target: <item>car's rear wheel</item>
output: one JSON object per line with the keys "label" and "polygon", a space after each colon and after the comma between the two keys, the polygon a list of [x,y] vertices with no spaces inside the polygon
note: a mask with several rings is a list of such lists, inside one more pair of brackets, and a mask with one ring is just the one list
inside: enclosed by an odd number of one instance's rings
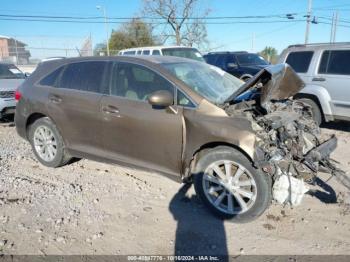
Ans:
{"label": "car's rear wheel", "polygon": [[204,153],[197,162],[195,176],[194,174],[196,192],[201,198],[204,203],[213,213],[221,218],[230,219],[235,222],[247,222],[256,218],[262,214],[269,205],[271,201],[271,182],[270,178],[264,175],[252,166],[250,162],[241,152],[229,147],[217,147]]}
{"label": "car's rear wheel", "polygon": [[32,146],[35,155],[39,162],[46,166],[51,167],[59,167],[66,164],[71,160],[71,156],[67,153],[65,147],[62,137],[56,127],[50,119],[46,117],[37,120],[29,126],[28,133],[28,137]]}

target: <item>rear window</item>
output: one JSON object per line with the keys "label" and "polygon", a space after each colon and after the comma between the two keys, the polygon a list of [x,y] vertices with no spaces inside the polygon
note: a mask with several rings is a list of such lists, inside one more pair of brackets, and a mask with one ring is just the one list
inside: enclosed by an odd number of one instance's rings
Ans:
{"label": "rear window", "polygon": [[24,79],[25,77],[23,73],[14,65],[10,64],[0,64],[0,79]]}
{"label": "rear window", "polygon": [[59,76],[63,69],[63,67],[60,67],[45,77],[40,81],[40,85],[44,85],[48,86],[57,87],[58,81]]}
{"label": "rear window", "polygon": [[331,74],[346,75],[350,75],[350,50],[338,50],[332,51],[328,50],[328,51],[323,52],[319,69],[318,73],[322,74]]}
{"label": "rear window", "polygon": [[93,61],[89,62],[84,62],[69,64],[65,69],[61,78],[59,85],[60,88],[64,88],[78,90],[93,92],[98,93],[104,93],[103,89],[106,89],[102,87],[102,82],[106,65],[107,65],[107,62],[101,61]]}
{"label": "rear window", "polygon": [[290,65],[297,73],[305,73],[308,71],[311,60],[313,55],[313,51],[303,51],[299,52],[291,52],[288,56],[286,60],[286,63]]}

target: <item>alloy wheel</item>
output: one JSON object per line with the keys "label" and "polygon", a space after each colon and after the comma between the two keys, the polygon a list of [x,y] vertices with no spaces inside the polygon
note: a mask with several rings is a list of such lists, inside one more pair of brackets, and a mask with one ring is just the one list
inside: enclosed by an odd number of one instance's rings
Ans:
{"label": "alloy wheel", "polygon": [[34,143],[34,147],[38,155],[45,161],[49,162],[53,161],[57,153],[57,143],[56,139],[52,130],[46,126],[41,126],[37,127],[34,133],[34,137],[33,141]]}
{"label": "alloy wheel", "polygon": [[248,170],[243,166],[231,160],[222,160],[214,162],[208,166],[203,176],[202,184],[205,195],[212,205],[219,210],[230,215],[245,213],[254,205],[257,195],[257,188],[255,180]]}

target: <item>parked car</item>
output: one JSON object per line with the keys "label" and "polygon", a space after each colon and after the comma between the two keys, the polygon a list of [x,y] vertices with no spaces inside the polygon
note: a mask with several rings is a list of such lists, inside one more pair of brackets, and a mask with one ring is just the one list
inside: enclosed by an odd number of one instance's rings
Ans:
{"label": "parked car", "polygon": [[142,47],[126,49],[119,51],[118,55],[151,55],[172,56],[181,57],[195,60],[204,62],[204,59],[199,51],[195,48],[182,46],[155,46],[151,47]]}
{"label": "parked car", "polygon": [[244,51],[237,52],[211,52],[203,56],[207,63],[218,67],[236,77],[244,81],[246,81],[251,78],[262,69],[270,64],[262,57],[257,54],[253,53],[249,53]]}
{"label": "parked car", "polygon": [[279,62],[287,62],[300,76],[307,85],[294,97],[308,103],[312,106],[315,120],[318,124],[323,121],[346,120],[350,120],[350,94],[349,90],[350,84],[350,43],[337,43],[331,44],[328,43],[324,44],[291,45],[280,54]]}
{"label": "parked car", "polygon": [[15,98],[15,91],[18,87],[24,80],[25,76],[15,65],[7,63],[0,63],[0,119],[8,115],[14,114],[15,110],[16,103]]}
{"label": "parked car", "polygon": [[[21,85],[16,94],[18,100],[15,117],[16,128],[19,135],[29,141],[38,160],[45,166],[58,167],[67,164],[73,157],[87,158],[157,171],[179,181],[190,182],[194,180],[195,190],[210,210],[221,217],[243,222],[252,220],[262,214],[270,203],[272,194],[282,203],[298,204],[305,190],[303,176],[313,177],[317,174],[318,162],[323,161],[323,170],[332,165],[326,161],[336,145],[336,137],[319,141],[318,126],[312,121],[310,109],[301,102],[296,104],[288,98],[298,92],[304,84],[288,65],[273,66],[263,70],[250,81],[245,83],[216,67],[189,59],[165,56],[117,56],[113,57],[87,57],[63,59],[41,63],[29,78]],[[255,100],[236,102],[236,98],[253,89],[258,89],[261,96]],[[285,184],[293,180],[293,185]],[[272,191],[272,184],[277,185]]]}

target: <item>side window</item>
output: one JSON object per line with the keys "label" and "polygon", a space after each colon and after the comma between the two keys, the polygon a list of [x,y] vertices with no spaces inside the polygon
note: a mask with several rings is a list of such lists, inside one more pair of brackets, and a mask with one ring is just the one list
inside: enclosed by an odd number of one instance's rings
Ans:
{"label": "side window", "polygon": [[67,65],[60,80],[59,87],[62,88],[72,89],[92,92],[99,93],[104,93],[103,90],[104,83],[103,82],[104,74],[107,62],[103,61],[90,61],[88,62],[83,62],[75,63]]}
{"label": "side window", "polygon": [[182,91],[178,90],[177,91],[177,104],[180,106],[188,107],[192,108],[196,107],[195,106]]}
{"label": "side window", "polygon": [[219,55],[218,59],[216,61],[215,66],[219,67],[220,68],[225,68],[225,64],[226,56],[224,55]]}
{"label": "side window", "polygon": [[48,86],[57,87],[58,81],[58,79],[60,75],[63,70],[64,67],[62,66],[51,73],[42,79],[39,84]]}
{"label": "side window", "polygon": [[124,52],[124,55],[135,55],[136,53],[136,51],[128,51]]}
{"label": "side window", "polygon": [[298,73],[306,73],[308,70],[311,60],[313,56],[313,51],[302,51],[298,52],[291,52],[288,56],[286,60],[286,64],[287,63]]}
{"label": "side window", "polygon": [[150,55],[150,50],[143,50],[142,55]]}
{"label": "side window", "polygon": [[204,58],[208,64],[215,65],[215,64],[217,57],[216,55],[212,55],[208,54],[209,55],[205,55]]}
{"label": "side window", "polygon": [[328,50],[328,51],[323,52],[319,68],[318,73],[323,74],[331,74],[346,75],[350,75],[350,50],[338,50],[332,51]]}
{"label": "side window", "polygon": [[234,55],[228,55],[226,60],[226,64],[231,63],[237,64],[237,63],[236,59]]}
{"label": "side window", "polygon": [[160,51],[158,50],[153,50],[152,55],[160,55]]}
{"label": "side window", "polygon": [[141,55],[142,54],[142,50],[138,50],[136,54],[137,55]]}
{"label": "side window", "polygon": [[138,65],[126,63],[116,63],[113,68],[111,88],[111,94],[116,96],[125,97],[129,99],[142,101],[146,101],[148,96],[154,92],[160,90],[166,90],[174,94],[174,86],[168,81],[166,79],[147,68]]}

